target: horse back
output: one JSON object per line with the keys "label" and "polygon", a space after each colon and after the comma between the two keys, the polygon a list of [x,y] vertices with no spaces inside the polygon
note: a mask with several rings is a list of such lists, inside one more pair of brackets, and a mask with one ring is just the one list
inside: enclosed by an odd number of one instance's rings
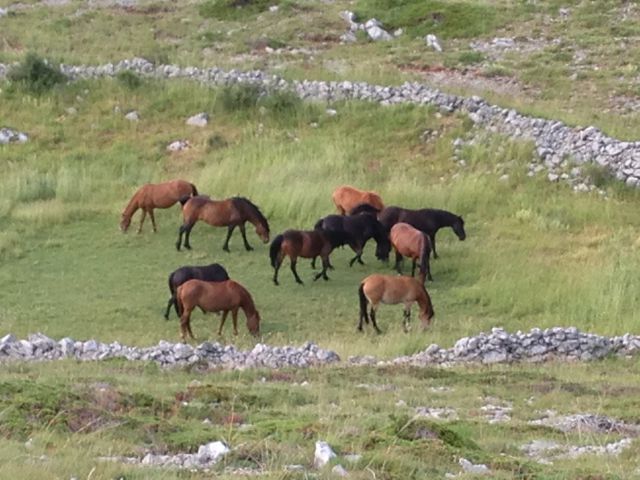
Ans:
{"label": "horse back", "polygon": [[424,246],[425,236],[423,232],[415,228],[407,223],[401,222],[396,224],[391,228],[390,235],[390,239],[393,246],[401,255],[408,256],[415,258],[419,257]]}

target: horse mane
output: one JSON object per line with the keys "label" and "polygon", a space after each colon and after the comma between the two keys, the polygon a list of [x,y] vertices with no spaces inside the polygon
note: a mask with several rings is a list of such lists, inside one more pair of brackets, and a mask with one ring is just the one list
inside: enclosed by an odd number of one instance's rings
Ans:
{"label": "horse mane", "polygon": [[426,208],[422,210],[435,216],[440,219],[453,221],[462,219],[461,217],[451,212],[445,210],[439,209]]}
{"label": "horse mane", "polygon": [[377,215],[381,210],[372,205],[368,203],[360,203],[349,212],[350,216],[364,213],[369,214]]}
{"label": "horse mane", "polygon": [[269,232],[270,230],[268,222],[258,207],[245,197],[235,196],[237,197],[232,197],[232,201],[235,207],[244,212],[253,216],[255,216],[262,226]]}

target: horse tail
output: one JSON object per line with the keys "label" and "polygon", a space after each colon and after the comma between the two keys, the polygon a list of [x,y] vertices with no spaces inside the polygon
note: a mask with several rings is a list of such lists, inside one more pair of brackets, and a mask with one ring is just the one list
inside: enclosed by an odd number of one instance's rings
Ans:
{"label": "horse tail", "polygon": [[198,191],[196,187],[193,183],[190,183],[191,188],[192,192],[192,196],[196,196],[199,195]]}
{"label": "horse tail", "polygon": [[423,234],[423,244],[422,249],[420,255],[420,271],[423,275],[427,275],[427,268],[431,251],[431,244],[428,235]]}
{"label": "horse tail", "polygon": [[[179,201],[182,207],[184,207],[187,202],[192,198],[190,195],[184,195],[179,198]],[[195,186],[192,185],[194,192],[195,190]],[[196,193],[195,193],[196,195],[198,194]]]}
{"label": "horse tail", "polygon": [[178,316],[179,317],[181,317],[184,310],[184,307],[180,293],[181,295],[182,286],[179,286],[176,291],[174,303],[175,309]]}
{"label": "horse tail", "polygon": [[360,316],[360,320],[364,319],[365,323],[369,323],[367,312],[367,307],[368,301],[364,292],[364,283],[361,283],[358,292],[359,296]]}
{"label": "horse tail", "polygon": [[285,237],[281,234],[275,237],[270,246],[270,258],[272,267],[276,269],[278,257],[281,247]]}

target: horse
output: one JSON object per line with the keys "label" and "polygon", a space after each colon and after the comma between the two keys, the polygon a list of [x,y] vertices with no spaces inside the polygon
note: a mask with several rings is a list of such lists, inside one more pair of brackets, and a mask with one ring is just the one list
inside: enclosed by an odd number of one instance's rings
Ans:
{"label": "horse", "polygon": [[447,211],[435,209],[425,209],[415,210],[407,209],[395,206],[390,206],[383,209],[378,216],[379,220],[389,231],[394,224],[401,222],[407,223],[428,235],[430,240],[434,258],[438,258],[436,251],[436,245],[435,234],[440,228],[447,227],[451,227],[461,242],[467,237],[464,228],[464,221],[462,217]]}
{"label": "horse", "polygon": [[270,247],[270,256],[271,264],[274,269],[273,283],[278,286],[278,272],[285,256],[290,256],[290,267],[295,279],[298,284],[303,284],[296,270],[297,257],[312,258],[320,256],[322,260],[322,271],[314,276],[314,281],[321,277],[325,280],[329,279],[326,272],[330,265],[329,256],[332,250],[349,242],[349,238],[345,232],[318,230],[307,231],[295,230],[288,230],[275,237]]}
{"label": "horse", "polygon": [[170,309],[173,304],[177,315],[179,318],[181,313],[178,309],[178,304],[176,298],[177,288],[188,280],[195,279],[212,282],[213,281],[224,281],[229,279],[228,273],[224,267],[218,263],[214,263],[206,266],[184,266],[177,269],[170,274],[168,280],[169,289],[171,294],[164,317],[167,321],[169,319]]}
{"label": "horse", "polygon": [[385,207],[380,196],[374,192],[364,191],[351,186],[346,185],[336,188],[332,195],[332,199],[338,211],[342,215],[350,214],[351,210],[360,204],[368,204],[381,211]]}
{"label": "horse", "polygon": [[265,244],[269,241],[269,225],[266,219],[257,206],[244,197],[234,197],[219,201],[211,199],[207,196],[199,195],[188,199],[183,206],[183,223],[179,229],[179,236],[176,245],[177,251],[181,248],[183,234],[185,234],[184,248],[191,249],[190,234],[194,224],[200,219],[213,226],[227,226],[228,230],[226,239],[223,246],[224,251],[229,252],[229,241],[234,229],[239,227],[247,251],[253,250],[247,241],[244,223],[248,221],[254,225],[256,233]]}
{"label": "horse", "polygon": [[181,338],[185,340],[186,334],[195,340],[190,324],[190,316],[195,307],[199,307],[206,312],[223,312],[218,334],[220,336],[229,311],[232,315],[234,334],[238,335],[237,324],[237,317],[238,309],[241,308],[245,314],[247,327],[251,334],[255,336],[259,334],[260,315],[256,309],[253,299],[247,290],[240,284],[232,280],[216,282],[208,282],[195,279],[191,279],[179,286],[177,292],[177,300],[179,305]]}
{"label": "horse", "polygon": [[[314,229],[319,231],[319,229],[346,233],[349,238],[348,244],[357,255],[350,260],[349,265],[352,266],[356,261],[363,265],[362,256],[364,247],[370,238],[374,238],[377,244],[376,251],[376,258],[382,261],[388,260],[389,254],[391,247],[386,229],[382,225],[374,216],[365,214],[348,216],[334,215],[329,215],[321,219],[315,224]],[[315,257],[312,262],[312,267],[315,268]]]}
{"label": "horse", "polygon": [[380,303],[389,304],[403,303],[405,307],[403,318],[403,330],[407,333],[410,317],[411,307],[414,302],[418,304],[420,311],[419,315],[423,330],[429,326],[435,314],[430,297],[423,284],[414,278],[405,276],[400,276],[373,274],[365,278],[360,284],[359,291],[360,315],[358,327],[359,332],[363,330],[363,322],[370,323],[367,314],[367,306],[371,304],[370,315],[371,321],[377,333],[381,333],[376,322],[376,311]]}
{"label": "horse", "polygon": [[353,208],[349,214],[351,216],[362,214],[368,214],[377,218],[377,217],[381,210],[369,204],[365,203],[362,203],[357,205]]}
{"label": "horse", "polygon": [[138,209],[142,209],[142,215],[137,233],[141,233],[144,221],[148,212],[151,219],[154,233],[157,231],[153,210],[156,208],[169,208],[182,199],[186,197],[199,195],[195,185],[183,180],[173,180],[167,182],[156,184],[146,184],[140,187],[135,193],[122,213],[120,224],[120,228],[123,232],[127,231],[130,225],[132,216]]}
{"label": "horse", "polygon": [[428,235],[406,223],[401,222],[396,224],[391,228],[390,235],[390,240],[396,253],[395,269],[402,275],[401,266],[401,262],[404,255],[412,259],[412,271],[411,276],[415,276],[416,263],[419,262],[419,276],[421,283],[425,283],[425,277],[433,281],[430,270],[429,262],[429,258],[431,250],[430,240]]}

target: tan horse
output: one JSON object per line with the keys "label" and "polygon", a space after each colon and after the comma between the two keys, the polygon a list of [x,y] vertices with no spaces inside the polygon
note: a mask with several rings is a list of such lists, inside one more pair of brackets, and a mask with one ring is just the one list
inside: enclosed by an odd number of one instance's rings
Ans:
{"label": "tan horse", "polygon": [[415,302],[419,305],[420,311],[419,315],[423,330],[428,327],[435,313],[434,312],[430,297],[423,284],[411,277],[373,274],[364,279],[359,287],[360,315],[358,330],[362,332],[363,322],[370,323],[367,314],[367,306],[371,304],[370,316],[373,326],[378,333],[382,333],[376,323],[375,313],[380,303],[389,304],[403,303],[404,307],[403,330],[407,333],[410,316],[411,306]]}
{"label": "tan horse", "polygon": [[193,279],[178,287],[177,294],[178,307],[180,314],[181,339],[185,340],[187,334],[193,339],[195,339],[191,329],[190,322],[191,313],[197,306],[205,312],[219,312],[223,314],[218,332],[220,336],[228,314],[232,313],[234,334],[238,335],[237,324],[237,314],[240,307],[245,313],[247,329],[255,336],[259,334],[260,315],[256,309],[252,298],[248,291],[240,284],[232,280],[228,280],[220,282],[209,282]]}
{"label": "tan horse", "polygon": [[137,233],[141,233],[145,218],[148,212],[151,219],[154,233],[157,231],[153,210],[156,208],[168,208],[172,206],[183,198],[193,195],[198,195],[198,191],[193,184],[183,180],[174,180],[157,184],[145,184],[137,190],[124,210],[121,217],[120,228],[123,232],[127,231],[130,225],[133,214],[140,208],[143,212]]}
{"label": "tan horse", "polygon": [[384,207],[383,201],[377,193],[360,190],[351,186],[346,185],[338,187],[333,193],[332,199],[340,214],[342,215],[346,215],[351,213],[353,209],[360,205],[365,204],[372,206],[378,211],[381,211]]}
{"label": "tan horse", "polygon": [[210,199],[208,196],[201,195],[190,198],[183,206],[183,224],[179,230],[179,235],[176,247],[179,251],[182,244],[182,236],[186,233],[184,244],[184,248],[191,249],[190,240],[190,234],[195,222],[201,220],[213,226],[228,226],[227,236],[222,249],[229,252],[228,244],[232,233],[236,226],[240,229],[246,250],[253,250],[246,240],[245,222],[251,222],[255,227],[256,233],[265,244],[269,241],[269,226],[267,221],[256,205],[243,197],[234,197],[219,201]]}
{"label": "tan horse", "polygon": [[415,275],[416,263],[419,262],[419,275],[420,281],[424,284],[426,278],[433,281],[430,270],[429,259],[431,251],[431,243],[428,235],[406,223],[396,223],[391,229],[390,234],[390,241],[396,253],[396,262],[395,267],[398,273],[402,274],[401,263],[404,255],[412,259],[412,277]]}

